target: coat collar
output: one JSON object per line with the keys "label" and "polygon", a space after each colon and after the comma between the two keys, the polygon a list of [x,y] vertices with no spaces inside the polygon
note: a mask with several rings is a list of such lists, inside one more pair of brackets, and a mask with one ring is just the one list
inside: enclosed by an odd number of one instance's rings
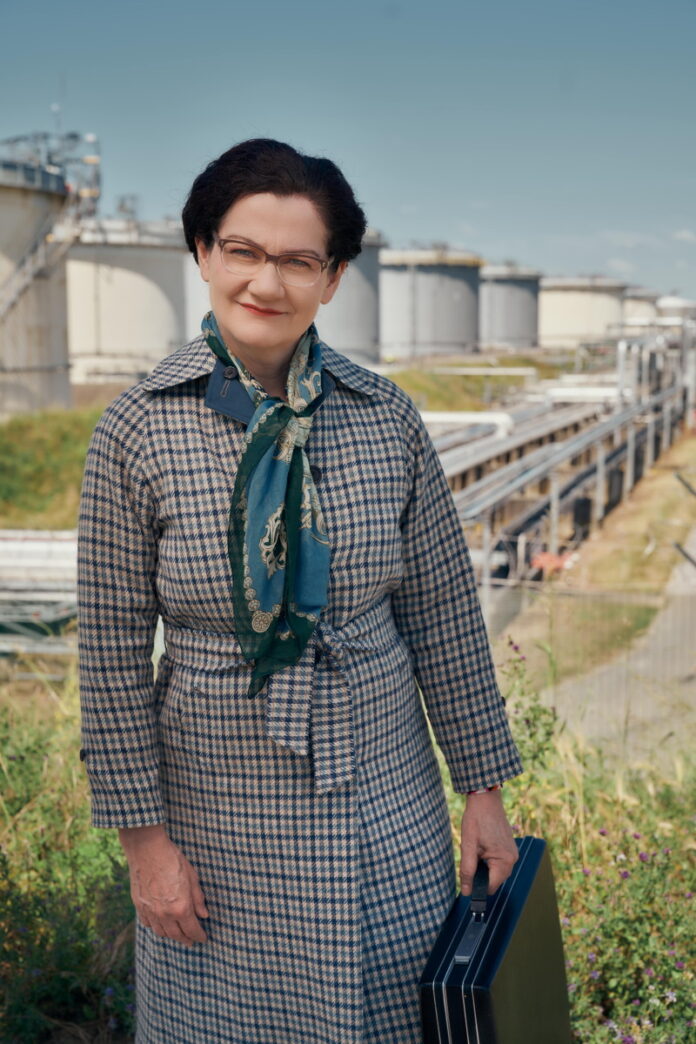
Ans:
{"label": "coat collar", "polygon": [[[141,387],[148,391],[158,391],[209,375],[214,371],[217,359],[201,335],[161,361],[154,369],[150,375],[141,382]],[[376,394],[376,384],[370,372],[324,344],[323,349],[323,366],[340,383],[354,391],[369,396]]]}

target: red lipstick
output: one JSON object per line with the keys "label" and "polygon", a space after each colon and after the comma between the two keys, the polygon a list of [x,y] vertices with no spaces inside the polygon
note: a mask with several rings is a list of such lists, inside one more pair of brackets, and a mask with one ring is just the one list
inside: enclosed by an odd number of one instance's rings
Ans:
{"label": "red lipstick", "polygon": [[264,309],[251,305],[252,304],[241,303],[244,308],[255,314],[267,316],[281,315],[283,313],[279,311],[271,309]]}

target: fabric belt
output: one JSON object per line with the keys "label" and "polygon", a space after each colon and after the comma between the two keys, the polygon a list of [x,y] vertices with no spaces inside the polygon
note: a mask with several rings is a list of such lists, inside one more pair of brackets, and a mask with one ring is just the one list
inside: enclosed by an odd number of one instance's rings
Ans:
{"label": "fabric belt", "polygon": [[[387,650],[399,638],[391,609],[391,599],[389,595],[379,603],[338,629],[320,620],[299,662],[273,674],[257,698],[266,697],[266,731],[275,742],[303,756],[311,756],[315,788],[318,793],[327,793],[351,779],[355,772],[355,754],[352,687],[358,680],[358,666],[363,664],[361,685],[369,678],[369,669],[365,671],[363,654]],[[240,666],[245,662],[238,642],[234,635],[199,631],[182,627],[164,620],[164,636],[166,655],[171,660],[192,669],[207,669]]]}

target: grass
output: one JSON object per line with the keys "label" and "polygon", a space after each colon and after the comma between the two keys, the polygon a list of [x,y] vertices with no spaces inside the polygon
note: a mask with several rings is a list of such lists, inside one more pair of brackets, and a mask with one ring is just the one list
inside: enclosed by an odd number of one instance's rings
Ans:
{"label": "grass", "polygon": [[506,396],[514,389],[522,386],[525,378],[500,375],[496,375],[493,366],[491,376],[469,376],[431,373],[424,369],[408,369],[390,373],[389,377],[411,397],[420,410],[466,411],[473,410],[478,411],[486,409]]}
{"label": "grass", "polygon": [[[512,724],[526,767],[525,774],[504,787],[505,802],[516,833],[546,837],[550,846],[564,936],[574,1039],[579,1044],[627,1041],[637,1044],[675,1044],[688,1040],[692,1025],[693,976],[687,957],[696,928],[690,890],[694,877],[694,769],[678,761],[667,775],[645,767],[608,768],[599,750],[584,746],[560,730],[553,711],[539,704],[521,656],[515,653],[503,668],[502,680]],[[2,684],[0,693],[0,1039],[11,1044],[48,1041],[123,1042],[133,1040],[132,912],[122,857],[113,831],[92,831],[89,826],[87,785],[78,755],[77,695],[74,675],[57,687],[45,681]],[[441,762],[456,843],[464,798],[452,791],[446,766]]]}
{"label": "grass", "polygon": [[18,416],[0,425],[0,528],[71,529],[76,527],[82,472],[89,439],[102,410],[98,408],[83,411],[55,410]]}

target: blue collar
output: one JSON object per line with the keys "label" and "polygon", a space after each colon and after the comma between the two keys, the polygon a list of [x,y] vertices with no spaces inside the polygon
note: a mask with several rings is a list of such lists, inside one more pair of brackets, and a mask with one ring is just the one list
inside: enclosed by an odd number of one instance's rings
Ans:
{"label": "blue collar", "polygon": [[[209,377],[205,400],[205,404],[212,409],[247,425],[255,412],[255,408],[247,392],[240,382],[236,368],[227,366],[218,358],[213,370]],[[325,367],[322,371],[322,398],[326,399],[337,385]]]}

